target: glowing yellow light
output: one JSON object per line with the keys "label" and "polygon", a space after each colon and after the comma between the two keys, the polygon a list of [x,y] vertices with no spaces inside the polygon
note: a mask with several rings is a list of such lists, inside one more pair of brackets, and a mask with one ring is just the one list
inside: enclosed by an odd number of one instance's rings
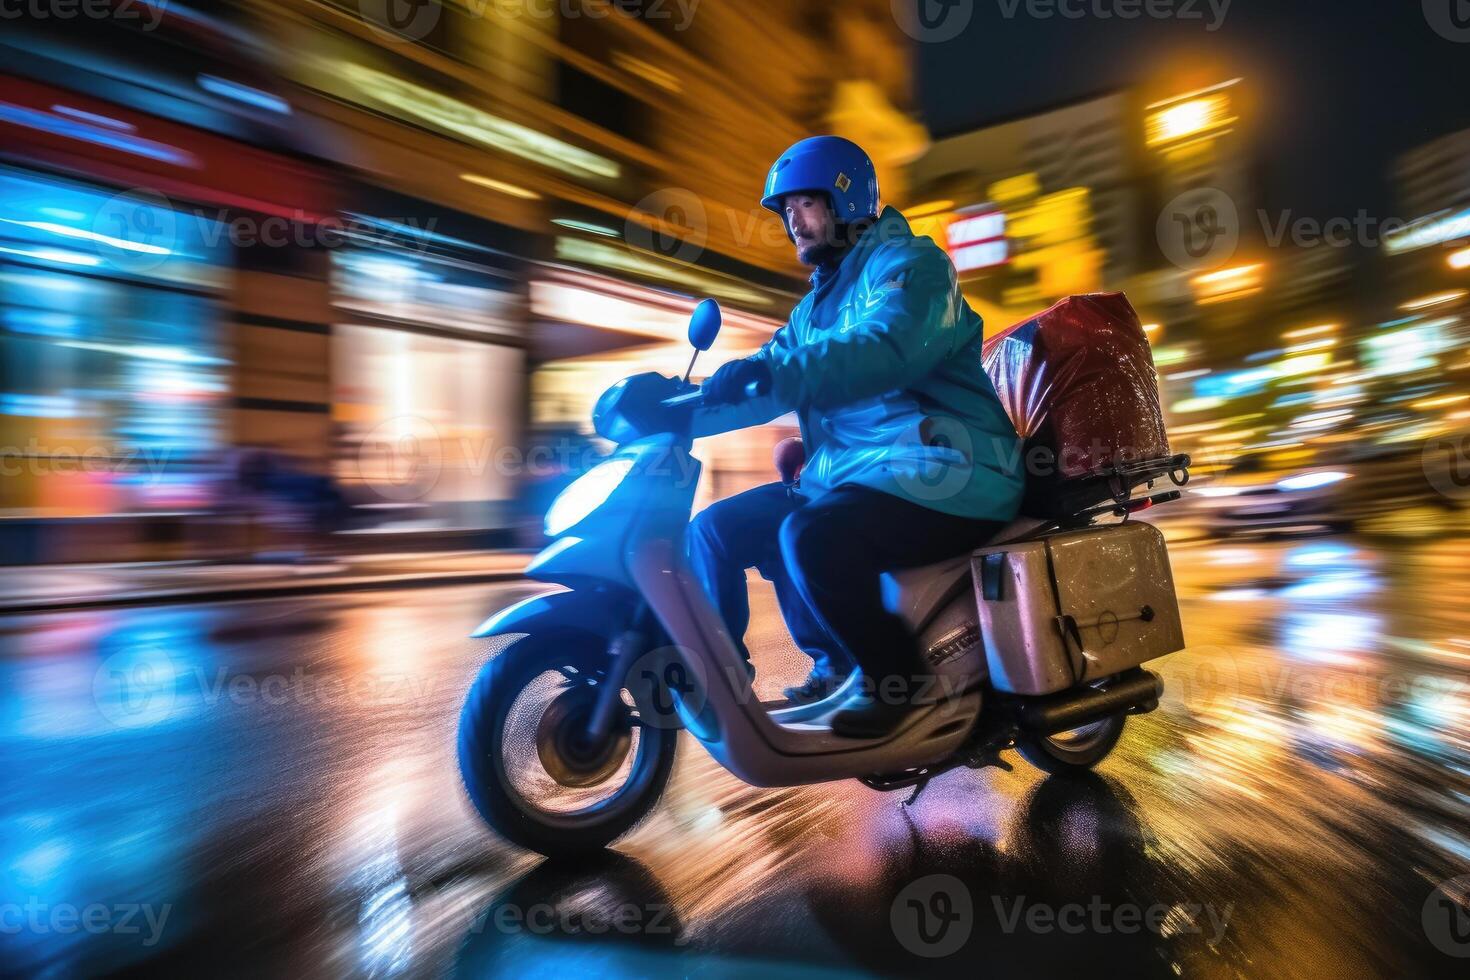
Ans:
{"label": "glowing yellow light", "polygon": [[532,128],[492,114],[430,88],[418,85],[391,74],[350,62],[330,61],[330,66],[337,76],[352,86],[356,98],[413,119],[434,129],[574,175],[616,178],[621,175],[621,167],[614,161]]}
{"label": "glowing yellow light", "polygon": [[1146,335],[1152,335],[1162,330],[1162,325],[1158,323],[1148,323],[1141,326]]}
{"label": "glowing yellow light", "polygon": [[502,193],[507,195],[524,199],[541,199],[541,194],[523,187],[480,175],[467,173],[459,175],[461,179],[472,184]]}
{"label": "glowing yellow light", "polygon": [[1429,410],[1463,402],[1470,399],[1470,394],[1451,395],[1439,396],[1412,402],[1411,407],[1418,410]]}
{"label": "glowing yellow light", "polygon": [[1464,290],[1452,290],[1426,296],[1401,304],[1399,309],[1406,312],[1416,311],[1463,299],[1468,293]]}
{"label": "glowing yellow light", "polygon": [[1283,359],[1274,367],[1274,373],[1279,377],[1293,377],[1320,372],[1331,364],[1332,356],[1329,352],[1297,355]]}
{"label": "glowing yellow light", "polygon": [[1184,400],[1174,403],[1171,407],[1172,411],[1183,414],[1192,413],[1217,408],[1224,404],[1224,399],[1216,397],[1202,397]]}
{"label": "glowing yellow light", "polygon": [[1231,112],[1230,98],[1226,92],[1217,91],[1170,102],[1148,115],[1145,121],[1146,142],[1150,147],[1175,143],[1225,129],[1238,119]]}
{"label": "glowing yellow light", "polygon": [[630,73],[651,82],[668,91],[676,93],[682,91],[682,84],[677,76],[645,60],[622,51],[618,51],[613,54],[613,61],[617,66]]}
{"label": "glowing yellow light", "polygon": [[1230,431],[1199,436],[1199,442],[1206,443],[1238,442],[1254,434],[1260,430],[1252,429]]}
{"label": "glowing yellow light", "polygon": [[1283,334],[1283,339],[1297,339],[1319,335],[1336,331],[1340,325],[1334,323],[1320,325],[1292,330]]}
{"label": "glowing yellow light", "polygon": [[1286,354],[1293,354],[1333,347],[1337,345],[1337,338],[1327,337],[1291,346],[1285,349]]}
{"label": "glowing yellow light", "polygon": [[1200,304],[1221,302],[1242,297],[1259,291],[1262,283],[1264,265],[1257,263],[1218,270],[1195,277],[1192,281],[1196,291],[1196,301]]}
{"label": "glowing yellow light", "polygon": [[943,212],[954,210],[955,202],[951,200],[942,200],[940,201],[933,201],[911,207],[905,211],[905,216],[911,221],[916,218],[927,217]]}
{"label": "glowing yellow light", "polygon": [[1196,277],[1195,282],[1201,284],[1211,284],[1223,282],[1230,282],[1236,280],[1247,279],[1259,270],[1260,265],[1249,265],[1219,270]]}
{"label": "glowing yellow light", "polygon": [[1470,268],[1470,248],[1466,248],[1450,254],[1447,259],[1447,263],[1452,269],[1459,270]]}
{"label": "glowing yellow light", "polygon": [[555,252],[557,258],[596,265],[659,279],[733,301],[753,305],[770,306],[772,299],[736,283],[711,275],[703,275],[672,264],[651,260],[638,253],[602,242],[564,237],[556,237]]}
{"label": "glowing yellow light", "polygon": [[1037,196],[1041,193],[1041,185],[1038,175],[1034,173],[1025,173],[1020,175],[1004,179],[991,184],[987,190],[987,195],[993,202],[1006,203]]}

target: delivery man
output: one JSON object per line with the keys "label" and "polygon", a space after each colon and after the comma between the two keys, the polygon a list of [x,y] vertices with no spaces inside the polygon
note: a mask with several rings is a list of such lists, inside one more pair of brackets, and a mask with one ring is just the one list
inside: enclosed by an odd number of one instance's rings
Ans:
{"label": "delivery man", "polygon": [[933,563],[977,548],[1017,514],[1023,486],[1018,437],[981,364],[982,320],[964,301],[948,254],[927,237],[915,238],[900,211],[880,205],[875,165],[861,147],[840,137],[818,136],[795,143],[770,168],[761,204],[781,217],[799,260],[813,269],[810,289],[785,324],[755,355],[722,365],[704,384],[705,403],[742,417],[714,424],[720,429],[759,424],[795,410],[808,457],[797,492],[774,483],[716,502],[695,517],[688,538],[691,562],[738,644],[749,620],[744,569],[755,567],[773,581],[795,639],[814,657],[815,669],[805,685],[790,692],[799,700],[824,696],[842,681],[848,659],[862,669],[864,697],[833,716],[833,731],[852,737],[880,737],[900,727],[929,673],[912,634],[882,603],[881,576],[886,571]]}

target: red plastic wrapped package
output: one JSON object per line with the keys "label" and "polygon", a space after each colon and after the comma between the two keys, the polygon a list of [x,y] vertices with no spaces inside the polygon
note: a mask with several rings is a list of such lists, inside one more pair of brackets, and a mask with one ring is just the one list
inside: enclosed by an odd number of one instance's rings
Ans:
{"label": "red plastic wrapped package", "polygon": [[[1150,348],[1136,312],[1122,293],[1097,293],[1071,297],[989,339],[984,345],[983,364],[1026,447],[1028,472],[1028,499],[1045,495],[1045,484],[1099,476],[1111,467],[1167,458],[1170,454]],[[1052,480],[1038,480],[1050,473]]]}

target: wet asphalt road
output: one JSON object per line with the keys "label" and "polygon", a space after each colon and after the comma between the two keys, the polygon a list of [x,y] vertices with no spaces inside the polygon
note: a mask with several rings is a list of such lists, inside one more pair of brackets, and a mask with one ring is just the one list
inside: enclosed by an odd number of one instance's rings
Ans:
{"label": "wet asphalt road", "polygon": [[[487,650],[465,636],[487,612],[536,586],[465,587],[0,619],[0,973],[62,975],[105,972],[385,976],[404,975],[810,976],[895,973],[1027,978],[1098,974],[1152,977],[1464,976],[1470,958],[1470,919],[1435,886],[1470,872],[1470,585],[1465,541],[1392,547],[1320,538],[1263,544],[1193,544],[1172,549],[1190,649],[1161,663],[1170,692],[1158,713],[1132,720],[1119,748],[1089,780],[1047,781],[1012,754],[1015,770],[955,771],[935,780],[913,808],[854,783],[781,790],[752,790],[715,767],[687,735],[661,808],[604,860],[561,867],[502,843],[479,823],[458,785],[452,741],[459,705]],[[757,589],[756,649],[763,694],[802,676],[806,662],[783,644],[769,591]]]}

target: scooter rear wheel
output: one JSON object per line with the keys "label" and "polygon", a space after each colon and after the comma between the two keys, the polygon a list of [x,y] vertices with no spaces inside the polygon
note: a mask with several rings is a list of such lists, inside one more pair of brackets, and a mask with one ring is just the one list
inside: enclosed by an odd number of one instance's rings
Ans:
{"label": "scooter rear wheel", "polygon": [[474,807],[492,828],[512,842],[554,858],[600,850],[627,832],[653,808],[666,785],[674,758],[678,730],[641,723],[631,695],[624,689],[618,714],[606,739],[590,744],[584,730],[610,662],[603,638],[580,632],[563,632],[519,639],[486,665],[469,692],[460,720],[457,750],[462,779]]}
{"label": "scooter rear wheel", "polygon": [[1109,754],[1122,736],[1127,715],[1119,714],[1077,729],[1052,735],[1022,734],[1017,738],[1016,749],[1029,763],[1052,775],[1078,774],[1088,771]]}

